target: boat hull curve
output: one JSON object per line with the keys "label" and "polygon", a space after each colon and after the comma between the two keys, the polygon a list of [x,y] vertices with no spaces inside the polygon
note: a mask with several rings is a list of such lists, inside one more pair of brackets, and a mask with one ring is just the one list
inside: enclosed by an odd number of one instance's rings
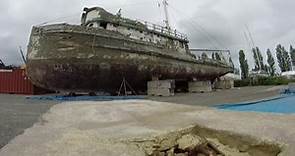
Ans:
{"label": "boat hull curve", "polygon": [[39,28],[34,27],[31,34],[27,57],[28,58],[27,67],[27,72],[29,77],[34,84],[41,87],[54,90],[70,92],[90,92],[101,91],[115,93],[120,87],[124,77],[135,90],[146,91],[146,82],[152,80],[152,76],[161,79],[174,79],[189,80],[193,79],[208,80],[212,80],[233,70],[225,65],[205,62],[194,60],[189,54],[180,54],[170,49],[166,49],[158,45],[147,44],[129,39],[122,35],[113,32],[63,24],[60,25],[47,26]]}

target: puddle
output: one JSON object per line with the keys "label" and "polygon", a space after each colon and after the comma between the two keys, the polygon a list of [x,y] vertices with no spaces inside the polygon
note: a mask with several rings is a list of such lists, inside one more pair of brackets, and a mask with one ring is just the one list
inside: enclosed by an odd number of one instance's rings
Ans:
{"label": "puddle", "polygon": [[258,140],[252,137],[239,135],[227,132],[208,129],[197,126],[177,131],[154,137],[128,140],[128,144],[135,144],[139,148],[145,152],[147,156],[276,156],[281,153],[281,149],[279,145],[274,143],[264,142]]}

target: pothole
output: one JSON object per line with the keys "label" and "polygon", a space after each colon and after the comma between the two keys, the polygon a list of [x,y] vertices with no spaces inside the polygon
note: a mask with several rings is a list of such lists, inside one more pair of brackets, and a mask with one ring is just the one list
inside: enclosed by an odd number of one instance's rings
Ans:
{"label": "pothole", "polygon": [[128,144],[134,144],[146,153],[147,156],[277,156],[282,151],[280,145],[273,143],[260,141],[252,137],[248,136],[244,136],[223,131],[219,131],[201,127],[199,126],[196,126],[189,128],[154,137],[142,139],[133,139],[128,141]]}

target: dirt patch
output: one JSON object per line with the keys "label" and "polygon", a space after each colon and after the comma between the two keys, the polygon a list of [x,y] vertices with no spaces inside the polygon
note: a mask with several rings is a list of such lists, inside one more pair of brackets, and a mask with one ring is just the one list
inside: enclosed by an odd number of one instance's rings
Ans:
{"label": "dirt patch", "polygon": [[252,137],[248,136],[244,136],[223,131],[219,131],[201,127],[199,126],[195,126],[193,127],[177,131],[154,137],[142,139],[143,138],[133,139],[128,141],[128,144],[134,144],[146,153],[147,156],[226,156],[230,155],[235,156],[275,156],[279,155],[282,151],[280,145],[273,143],[260,141]]}

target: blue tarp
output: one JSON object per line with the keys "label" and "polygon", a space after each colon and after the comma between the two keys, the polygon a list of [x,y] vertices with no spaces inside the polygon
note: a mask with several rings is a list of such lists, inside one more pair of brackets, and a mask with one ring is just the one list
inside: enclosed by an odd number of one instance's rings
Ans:
{"label": "blue tarp", "polygon": [[293,95],[291,95],[287,96],[285,95],[278,98],[270,99],[271,100],[266,100],[255,102],[244,103],[236,104],[225,104],[216,106],[218,109],[234,111],[239,111],[260,112],[277,113],[290,114],[295,113],[295,96]]}
{"label": "blue tarp", "polygon": [[121,100],[126,100],[139,99],[143,99],[146,97],[144,96],[28,96],[27,99],[36,100],[47,100],[64,101],[104,101]]}
{"label": "blue tarp", "polygon": [[284,95],[288,95],[293,94],[294,96],[295,92],[295,89],[294,88],[292,89],[285,89],[281,91],[281,94]]}

